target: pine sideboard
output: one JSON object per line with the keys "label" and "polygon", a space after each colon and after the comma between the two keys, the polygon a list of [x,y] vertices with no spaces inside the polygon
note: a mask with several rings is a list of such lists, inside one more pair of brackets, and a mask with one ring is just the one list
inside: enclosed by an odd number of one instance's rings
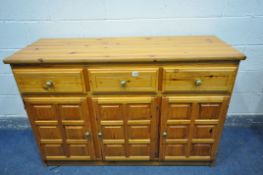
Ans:
{"label": "pine sideboard", "polygon": [[214,36],[169,36],[165,37],[137,37],[115,38],[81,38],[59,39],[41,39],[19,51],[4,60],[5,64],[10,64],[26,109],[36,140],[41,157],[46,164],[50,165],[73,164],[102,164],[130,164],[169,165],[184,164],[209,165],[215,161],[217,151],[231,95],[240,61],[246,59],[244,55]]}

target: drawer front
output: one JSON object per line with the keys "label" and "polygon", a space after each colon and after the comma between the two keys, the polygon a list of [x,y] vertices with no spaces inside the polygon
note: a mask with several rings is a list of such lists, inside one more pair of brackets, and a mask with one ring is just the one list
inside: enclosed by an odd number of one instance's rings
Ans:
{"label": "drawer front", "polygon": [[200,66],[190,67],[181,67],[165,67],[163,75],[163,82],[162,86],[164,92],[168,92],[199,91],[231,91],[233,86],[236,72],[237,68],[233,66],[211,67]]}
{"label": "drawer front", "polygon": [[91,88],[92,92],[146,92],[153,92],[157,91],[158,83],[158,68],[116,68],[106,69],[103,68],[99,69],[88,69],[89,75]]}
{"label": "drawer front", "polygon": [[86,91],[83,73],[83,71],[81,68],[71,69],[56,69],[45,68],[41,69],[14,69],[13,71],[19,88],[21,93],[82,93]]}

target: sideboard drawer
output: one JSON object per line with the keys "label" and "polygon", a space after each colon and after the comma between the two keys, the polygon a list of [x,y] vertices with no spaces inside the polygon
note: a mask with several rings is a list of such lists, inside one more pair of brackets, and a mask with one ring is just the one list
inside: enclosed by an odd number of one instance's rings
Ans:
{"label": "sideboard drawer", "polygon": [[26,69],[14,69],[13,71],[19,88],[21,93],[82,93],[86,91],[85,83],[84,80],[83,69],[79,68],[70,69],[52,68],[31,69],[24,68]]}
{"label": "sideboard drawer", "polygon": [[175,92],[184,91],[188,92],[191,91],[224,91],[224,92],[228,91],[230,92],[234,83],[235,76],[237,68],[234,66],[220,66],[216,67],[198,66],[193,67],[191,66],[175,66],[173,67],[164,67],[163,76],[163,83],[162,87],[164,92]]}
{"label": "sideboard drawer", "polygon": [[97,68],[99,69],[93,68],[95,69],[88,69],[90,81],[90,84],[92,92],[147,92],[156,92],[158,87],[158,68],[107,68],[109,69],[101,68]]}

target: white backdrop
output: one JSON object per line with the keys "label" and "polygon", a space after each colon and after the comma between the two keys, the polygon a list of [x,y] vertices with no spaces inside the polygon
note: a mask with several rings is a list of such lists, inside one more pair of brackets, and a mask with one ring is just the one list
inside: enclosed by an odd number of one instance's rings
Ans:
{"label": "white backdrop", "polygon": [[[145,36],[168,35],[216,35],[225,41],[246,54],[248,58],[242,62],[239,72],[229,110],[228,115],[246,115],[263,114],[263,0],[199,0],[100,0],[12,0],[8,1],[1,1],[0,8],[0,60],[40,38],[49,37],[96,37],[119,36]],[[8,65],[4,65],[1,60],[0,67],[0,117],[25,117],[26,115],[10,69]]]}

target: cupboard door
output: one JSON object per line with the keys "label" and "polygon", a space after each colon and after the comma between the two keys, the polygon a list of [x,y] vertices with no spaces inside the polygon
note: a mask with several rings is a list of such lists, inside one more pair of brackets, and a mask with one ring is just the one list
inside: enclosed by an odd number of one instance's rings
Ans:
{"label": "cupboard door", "polygon": [[157,129],[157,98],[149,97],[99,97],[97,98],[93,98],[93,102],[97,124],[97,130],[100,141],[102,152],[103,159],[112,161],[115,160],[151,160],[155,157],[156,151],[156,147],[157,139],[156,141]]}
{"label": "cupboard door", "polygon": [[218,144],[226,113],[229,97],[227,96],[179,96],[171,96],[163,97],[162,101],[160,139],[160,160],[168,160],[213,160],[216,152],[216,148]]}
{"label": "cupboard door", "polygon": [[25,100],[26,106],[28,113],[30,119],[43,155],[43,159],[48,160],[90,160],[94,158],[93,143],[91,135],[91,127],[89,114],[87,100],[86,98],[78,97],[28,97],[23,100]]}

